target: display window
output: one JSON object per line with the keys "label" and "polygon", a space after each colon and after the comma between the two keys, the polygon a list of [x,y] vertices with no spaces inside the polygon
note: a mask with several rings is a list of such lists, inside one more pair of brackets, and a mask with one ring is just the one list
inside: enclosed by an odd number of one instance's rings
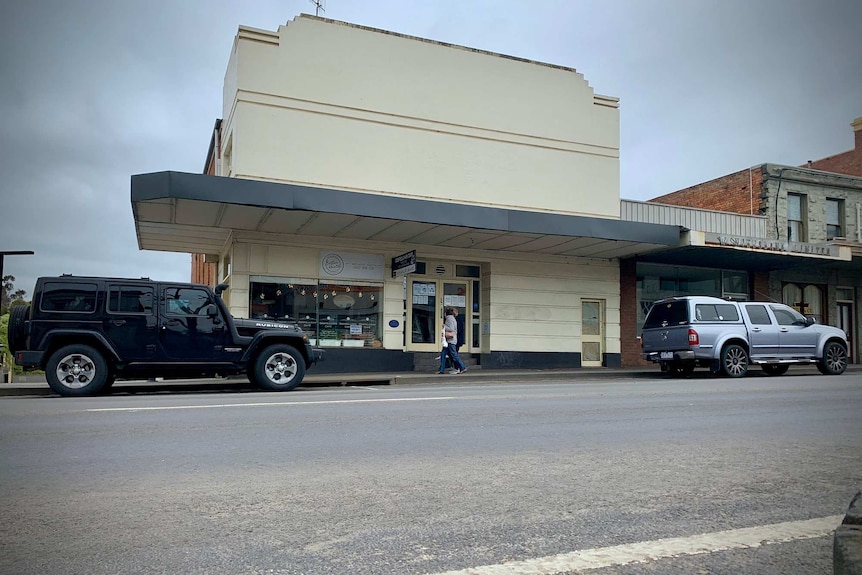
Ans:
{"label": "display window", "polygon": [[296,280],[265,278],[252,278],[250,285],[250,297],[249,308],[251,317],[255,319],[269,319],[297,323],[315,346],[331,347],[382,348],[382,285],[345,283],[323,283],[312,280]]}

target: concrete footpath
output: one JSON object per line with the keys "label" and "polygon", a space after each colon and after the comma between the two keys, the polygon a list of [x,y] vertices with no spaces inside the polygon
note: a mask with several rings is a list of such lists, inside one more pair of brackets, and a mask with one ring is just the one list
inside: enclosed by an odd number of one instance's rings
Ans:
{"label": "concrete footpath", "polygon": [[[390,385],[440,383],[485,383],[547,380],[581,382],[596,380],[625,379],[671,379],[669,375],[661,372],[658,367],[646,366],[634,368],[591,368],[528,370],[507,369],[495,370],[471,369],[461,374],[438,374],[434,372],[397,372],[324,374],[314,373],[313,367],[307,374],[300,388],[360,385]],[[257,391],[256,387],[251,385],[244,376],[223,378],[174,379],[161,381],[135,380],[115,382],[112,393],[156,393],[192,391]],[[43,396],[55,395],[48,386],[43,374],[15,376],[13,383],[0,383],[0,396],[10,397]],[[816,375],[822,377],[814,366],[792,366],[786,376]],[[862,365],[853,364],[841,377],[854,377],[862,383]],[[689,379],[693,380],[720,379],[704,369],[698,369]],[[769,377],[756,367],[750,370],[748,377]]]}

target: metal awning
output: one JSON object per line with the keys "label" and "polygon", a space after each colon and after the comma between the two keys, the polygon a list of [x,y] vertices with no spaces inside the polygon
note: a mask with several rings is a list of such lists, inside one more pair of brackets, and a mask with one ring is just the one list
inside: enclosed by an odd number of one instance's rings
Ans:
{"label": "metal awning", "polygon": [[159,172],[131,176],[131,199],[138,242],[140,249],[194,253],[221,253],[233,231],[274,233],[427,246],[558,255],[607,259],[627,257],[679,245],[681,228],[677,226],[525,211],[321,188],[176,172]]}

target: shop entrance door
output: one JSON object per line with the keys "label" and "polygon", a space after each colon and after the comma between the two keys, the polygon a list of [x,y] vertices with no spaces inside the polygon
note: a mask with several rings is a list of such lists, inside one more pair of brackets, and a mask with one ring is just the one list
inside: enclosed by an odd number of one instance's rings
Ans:
{"label": "shop entrance door", "polygon": [[601,367],[604,349],[604,306],[601,300],[582,300],[582,335],[581,339],[582,345],[581,364],[585,367]]}
{"label": "shop entrance door", "polygon": [[464,334],[463,322],[467,321],[467,283],[461,281],[427,280],[409,279],[408,284],[407,324],[409,331],[407,339],[407,350],[412,351],[430,351],[439,352],[442,347],[442,332],[445,307],[457,308],[459,327]]}

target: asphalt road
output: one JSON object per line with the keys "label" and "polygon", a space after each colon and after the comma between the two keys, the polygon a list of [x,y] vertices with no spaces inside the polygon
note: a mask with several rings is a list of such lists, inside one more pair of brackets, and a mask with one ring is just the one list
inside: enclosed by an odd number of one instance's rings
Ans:
{"label": "asphalt road", "polygon": [[547,381],[460,384],[453,377],[428,385],[304,389],[293,393],[159,393],[87,398],[0,398],[0,574],[32,574],[436,574],[457,571],[487,575],[585,572],[597,574],[832,573],[832,529],[862,481],[862,375],[849,374],[839,377],[807,376],[742,379]]}

